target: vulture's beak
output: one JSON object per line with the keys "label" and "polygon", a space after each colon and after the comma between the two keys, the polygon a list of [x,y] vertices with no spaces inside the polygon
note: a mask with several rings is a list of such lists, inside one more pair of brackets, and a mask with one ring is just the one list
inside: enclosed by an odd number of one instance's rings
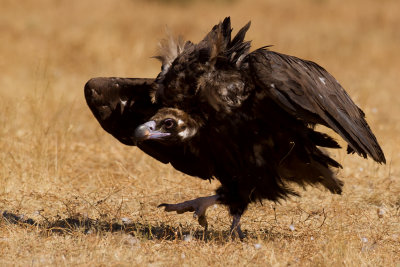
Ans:
{"label": "vulture's beak", "polygon": [[170,135],[170,133],[165,133],[158,131],[155,130],[156,125],[156,121],[149,121],[137,127],[134,132],[134,139],[137,141],[142,141],[150,139],[159,139]]}

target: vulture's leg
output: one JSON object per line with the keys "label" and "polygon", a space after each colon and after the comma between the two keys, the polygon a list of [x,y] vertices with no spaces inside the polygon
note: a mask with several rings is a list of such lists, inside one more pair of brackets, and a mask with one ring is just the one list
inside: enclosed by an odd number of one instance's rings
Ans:
{"label": "vulture's leg", "polygon": [[206,229],[208,225],[207,220],[205,214],[208,207],[215,204],[219,204],[219,195],[214,195],[206,197],[201,197],[191,200],[180,203],[174,204],[168,204],[164,203],[159,205],[158,207],[164,207],[167,212],[175,211],[179,214],[186,212],[194,212],[193,216],[198,219],[199,224]]}
{"label": "vulture's leg", "polygon": [[230,234],[233,235],[234,235],[236,231],[236,233],[241,240],[245,238],[245,236],[240,227],[240,223],[241,215],[239,214],[234,214],[232,224],[230,230]]}

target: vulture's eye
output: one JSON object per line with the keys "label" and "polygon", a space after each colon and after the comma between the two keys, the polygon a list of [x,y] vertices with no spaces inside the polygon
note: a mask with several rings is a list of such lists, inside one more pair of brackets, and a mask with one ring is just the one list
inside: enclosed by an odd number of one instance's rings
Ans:
{"label": "vulture's eye", "polygon": [[164,121],[164,126],[166,129],[170,129],[174,127],[176,123],[175,122],[173,119],[167,119],[165,120]]}

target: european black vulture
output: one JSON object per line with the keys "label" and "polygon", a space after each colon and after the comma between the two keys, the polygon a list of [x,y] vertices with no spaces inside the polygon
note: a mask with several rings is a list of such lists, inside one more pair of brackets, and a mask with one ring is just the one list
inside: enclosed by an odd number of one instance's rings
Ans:
{"label": "european black vulture", "polygon": [[354,103],[336,79],[320,66],[313,62],[271,51],[267,46],[250,52],[250,42],[243,39],[251,23],[246,24],[232,39],[230,17],[215,26],[198,45],[188,41],[168,39],[161,42],[158,58],[163,64],[157,79],[94,78],[85,85],[85,95],[89,106],[104,129],[126,145],[136,145],[145,152],[164,163],[170,163],[181,172],[207,180],[215,178],[221,183],[215,195],[196,199],[176,204],[160,204],[167,211],[185,212],[194,211],[201,225],[207,226],[205,214],[207,208],[216,203],[226,205],[233,217],[231,232],[235,232],[243,239],[243,234],[240,228],[240,218],[250,203],[266,199],[276,201],[297,193],[289,186],[293,182],[302,186],[320,184],[333,193],[341,194],[343,183],[333,173],[332,169],[342,167],[320,148],[340,148],[339,144],[328,135],[315,130],[315,125],[319,124],[334,129],[348,144],[347,153],[356,153],[365,158],[369,156],[378,163],[385,163],[384,154],[365,119],[365,114]]}

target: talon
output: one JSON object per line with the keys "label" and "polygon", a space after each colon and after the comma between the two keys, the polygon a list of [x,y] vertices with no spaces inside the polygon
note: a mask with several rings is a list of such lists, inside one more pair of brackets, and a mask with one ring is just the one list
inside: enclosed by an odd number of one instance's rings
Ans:
{"label": "talon", "polygon": [[[174,211],[173,206],[175,204],[169,204],[163,203],[159,205],[158,204],[157,208],[161,208],[164,207],[164,211],[171,212],[169,211]],[[178,210],[177,212],[179,213]]]}
{"label": "talon", "polygon": [[198,220],[199,224],[207,229],[208,223],[205,215],[206,209],[210,206],[218,203],[219,196],[217,195],[206,197],[201,197],[191,200],[180,203],[175,204],[171,204],[163,203],[157,206],[159,208],[164,207],[164,210],[168,212],[175,211],[179,214],[186,212],[190,212],[194,211],[193,215],[194,219]]}

